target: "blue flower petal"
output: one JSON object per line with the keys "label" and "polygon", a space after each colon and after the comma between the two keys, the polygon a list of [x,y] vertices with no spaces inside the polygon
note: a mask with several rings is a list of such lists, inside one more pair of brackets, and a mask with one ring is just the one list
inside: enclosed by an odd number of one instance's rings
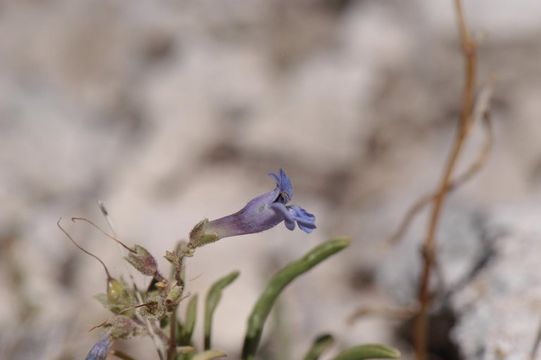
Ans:
{"label": "blue flower petal", "polygon": [[295,229],[295,220],[294,215],[289,209],[289,208],[282,204],[277,202],[270,205],[270,207],[274,210],[283,218],[286,228],[292,231],[293,230]]}
{"label": "blue flower petal", "polygon": [[293,221],[291,221],[287,219],[285,219],[284,222],[284,224],[288,230],[293,231],[295,228],[295,222]]}
{"label": "blue flower petal", "polygon": [[270,208],[277,212],[280,216],[284,218],[284,220],[291,221],[295,221],[294,216],[284,204],[276,202],[277,203],[271,203]]}
{"label": "blue flower petal", "polygon": [[294,219],[301,230],[307,233],[312,232],[316,228],[315,221],[315,216],[304,209],[296,205],[288,206],[288,209]]}
{"label": "blue flower petal", "polygon": [[280,190],[287,193],[290,199],[294,198],[293,197],[293,189],[292,184],[289,178],[286,174],[284,170],[281,168],[279,172],[280,172],[280,177],[281,181],[280,186]]}
{"label": "blue flower petal", "polygon": [[292,184],[289,178],[285,172],[281,167],[278,174],[273,173],[269,173],[270,176],[272,176],[276,183],[277,188],[279,189],[279,193],[284,197],[284,203],[288,202],[292,199],[293,195],[293,189]]}
{"label": "blue flower petal", "polygon": [[303,231],[307,233],[311,232],[316,228],[315,221],[315,216],[309,213],[301,207],[294,205],[290,206],[286,206],[293,194],[293,190],[291,182],[283,169],[280,169],[278,173],[270,173],[276,183],[276,187],[271,191],[258,196],[251,200],[240,210],[235,213],[211,221],[207,221],[203,224],[203,228],[194,233],[197,237],[191,235],[190,241],[196,243],[200,246],[217,240],[226,237],[256,233],[267,230],[277,225],[283,221],[287,229],[292,230],[297,226]]}
{"label": "blue flower petal", "polygon": [[300,223],[298,223],[299,228],[306,233],[310,233],[317,227],[313,224],[310,224],[310,226],[306,226]]}

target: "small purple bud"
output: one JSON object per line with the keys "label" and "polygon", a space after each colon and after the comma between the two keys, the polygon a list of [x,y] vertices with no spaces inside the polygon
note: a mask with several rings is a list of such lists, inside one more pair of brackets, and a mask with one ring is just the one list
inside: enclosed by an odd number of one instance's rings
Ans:
{"label": "small purple bud", "polygon": [[107,335],[101,339],[95,344],[93,346],[88,353],[85,359],[88,360],[105,360],[107,357],[112,344],[111,336]]}
{"label": "small purple bud", "polygon": [[315,216],[309,213],[304,209],[295,205],[287,205],[292,198],[293,194],[293,190],[291,182],[283,169],[280,169],[278,174],[273,173],[269,174],[276,181],[276,187],[271,191],[258,196],[247,203],[245,207],[233,214],[212,221],[204,220],[198,224],[192,231],[190,235],[190,243],[194,248],[227,237],[261,232],[271,228],[284,221],[285,226],[290,230],[294,230],[296,223],[302,231],[309,233],[316,228],[315,221]]}

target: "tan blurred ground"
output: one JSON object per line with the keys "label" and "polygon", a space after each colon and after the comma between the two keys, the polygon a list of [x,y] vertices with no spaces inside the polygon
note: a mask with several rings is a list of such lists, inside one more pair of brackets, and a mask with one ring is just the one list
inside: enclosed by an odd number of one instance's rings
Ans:
{"label": "tan blurred ground", "polygon": [[[59,217],[87,216],[103,224],[95,203],[99,198],[107,204],[118,233],[126,242],[143,244],[159,257],[204,217],[215,218],[237,210],[249,199],[273,186],[266,174],[283,166],[293,180],[296,202],[317,215],[318,230],[311,235],[288,231],[281,225],[263,234],[228,239],[202,249],[189,263],[189,292],[203,294],[215,278],[236,268],[242,275],[227,291],[217,313],[216,346],[235,356],[240,348],[247,314],[270,273],[325,239],[338,234],[352,235],[352,248],[307,275],[286,292],[280,309],[283,338],[268,346],[283,351],[276,359],[298,358],[315,335],[332,330],[344,345],[362,342],[396,342],[390,330],[397,322],[376,318],[346,326],[346,319],[363,302],[411,301],[412,284],[397,296],[395,282],[406,283],[401,275],[416,271],[416,247],[390,265],[381,246],[410,204],[436,183],[450,144],[459,110],[462,81],[462,59],[459,52],[451,1],[297,1],[275,0],[175,1],[9,0],[0,2],[0,359],[82,359],[100,333],[86,331],[108,316],[92,296],[104,288],[105,278],[100,266],[70,245],[54,225]],[[510,203],[519,208],[534,206],[541,193],[541,5],[540,1],[466,0],[467,17],[480,43],[479,84],[493,84],[494,152],[482,173],[452,197],[449,212],[470,221],[469,213],[486,214]],[[83,225],[68,225],[79,241],[104,259],[116,275],[130,273],[115,245]],[[474,129],[461,168],[475,156],[483,139],[481,129]],[[147,339],[140,346],[141,360],[155,356]],[[421,218],[409,233],[414,243],[424,232]],[[133,340],[123,346],[135,353]],[[384,262],[388,268],[374,281]]]}

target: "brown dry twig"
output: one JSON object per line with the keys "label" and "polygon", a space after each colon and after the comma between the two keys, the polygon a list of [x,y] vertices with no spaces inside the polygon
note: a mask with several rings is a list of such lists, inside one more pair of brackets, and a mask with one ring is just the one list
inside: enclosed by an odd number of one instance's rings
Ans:
{"label": "brown dry twig", "polygon": [[[449,183],[446,189],[447,194],[452,192],[474,177],[482,168],[486,162],[492,149],[493,141],[493,135],[492,124],[490,116],[490,110],[491,90],[488,86],[480,93],[471,123],[476,123],[480,118],[485,134],[485,141],[480,151],[478,156],[463,173],[458,176]],[[438,192],[432,192],[421,197],[409,208],[396,230],[387,242],[391,245],[396,245],[403,237],[411,223],[421,210],[431,203],[436,199]]]}
{"label": "brown dry twig", "polygon": [[419,311],[415,321],[414,333],[416,358],[420,360],[427,360],[428,309],[430,304],[429,283],[435,261],[435,239],[436,233],[448,190],[452,175],[471,129],[477,59],[476,54],[476,44],[469,33],[465,20],[461,0],[454,0],[459,32],[462,44],[462,50],[465,62],[465,83],[463,93],[462,106],[457,133],[438,187],[438,191],[434,200],[426,237],[422,247],[423,268],[420,276],[418,297],[419,305]]}

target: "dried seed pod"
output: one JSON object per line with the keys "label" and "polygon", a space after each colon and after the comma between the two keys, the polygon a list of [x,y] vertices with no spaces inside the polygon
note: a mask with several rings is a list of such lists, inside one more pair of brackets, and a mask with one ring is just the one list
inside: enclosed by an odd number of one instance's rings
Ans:
{"label": "dried seed pod", "polygon": [[178,305],[181,300],[183,292],[183,286],[178,285],[178,283],[174,283],[170,288],[166,298],[165,297],[164,303],[168,310],[171,311]]}
{"label": "dried seed pod", "polygon": [[127,261],[137,270],[141,273],[148,276],[154,276],[157,272],[157,263],[154,257],[143,247],[139,245],[135,245],[135,252],[130,252],[125,259]]}
{"label": "dried seed pod", "polygon": [[136,335],[140,331],[139,327],[133,320],[126,316],[122,315],[117,315],[106,325],[111,327],[110,332],[112,339],[125,339]]}

